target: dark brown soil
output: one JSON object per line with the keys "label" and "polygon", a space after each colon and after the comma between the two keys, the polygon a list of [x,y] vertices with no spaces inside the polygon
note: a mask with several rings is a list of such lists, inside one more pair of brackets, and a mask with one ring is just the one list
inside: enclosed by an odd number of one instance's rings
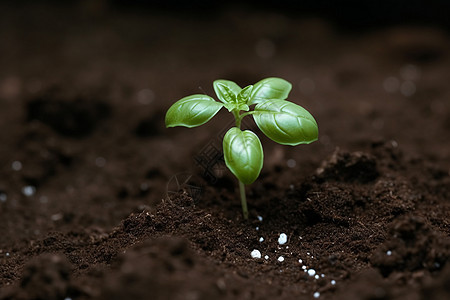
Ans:
{"label": "dark brown soil", "polygon": [[[232,8],[211,15],[125,11],[85,1],[71,7],[29,4],[24,6],[0,4],[0,194],[0,300],[11,299],[347,299],[450,299],[450,84],[450,36],[439,27],[398,26],[352,34],[336,31],[332,25],[320,19],[290,17],[276,12],[251,13]],[[263,136],[250,118],[244,125],[260,134],[265,153],[264,167],[259,179],[247,188],[250,216],[248,222],[242,219],[237,183],[220,158],[221,137],[233,120],[224,110],[202,128],[164,128],[164,113],[173,102],[191,93],[213,94],[212,80],[225,77],[246,86],[268,76],[281,76],[294,84],[290,100],[306,107],[318,120],[320,140],[308,146],[279,146]],[[288,242],[280,246],[278,239],[281,233],[287,234]],[[263,255],[260,259],[250,256],[255,248]]]}

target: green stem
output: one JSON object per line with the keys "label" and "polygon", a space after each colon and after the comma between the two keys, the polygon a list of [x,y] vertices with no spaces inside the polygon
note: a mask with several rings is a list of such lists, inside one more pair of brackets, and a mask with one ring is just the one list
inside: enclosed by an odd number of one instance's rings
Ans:
{"label": "green stem", "polygon": [[240,115],[239,116],[240,120],[242,120],[245,116],[254,114],[261,113],[260,111],[249,111]]}
{"label": "green stem", "polygon": [[245,186],[239,179],[239,184],[241,200],[241,204],[243,213],[243,216],[245,220],[248,220],[248,211],[246,199]]}
{"label": "green stem", "polygon": [[233,114],[235,118],[235,121],[236,127],[240,129],[241,121],[242,119],[239,113],[239,111],[235,110],[233,110]]}
{"label": "green stem", "polygon": [[[239,184],[241,203],[243,214],[243,216],[245,220],[248,220],[248,211],[246,197],[245,189],[245,185],[239,180]],[[237,110],[233,110],[233,114],[235,118],[235,121],[236,127],[240,129],[242,117]]]}

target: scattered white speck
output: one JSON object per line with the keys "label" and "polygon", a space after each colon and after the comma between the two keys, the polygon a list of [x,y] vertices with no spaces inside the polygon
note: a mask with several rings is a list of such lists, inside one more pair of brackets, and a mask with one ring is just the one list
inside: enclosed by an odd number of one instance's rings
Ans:
{"label": "scattered white speck", "polygon": [[301,265],[303,263],[302,259],[299,259],[298,261]]}
{"label": "scattered white speck", "polygon": [[284,260],[284,258],[285,257],[282,256],[278,257],[278,261],[281,262],[285,261]]}
{"label": "scattered white speck", "polygon": [[68,297],[67,297],[63,300],[72,300],[72,298]]}
{"label": "scattered white speck", "polygon": [[259,250],[254,249],[251,253],[252,258],[259,258],[257,259],[261,258],[261,254]]}
{"label": "scattered white speck", "polygon": [[7,195],[4,193],[0,192],[0,202],[6,202],[7,198]]}
{"label": "scattered white speck", "polygon": [[392,139],[391,144],[393,148],[397,148],[398,147],[398,143],[394,140],[393,141]]}
{"label": "scattered white speck", "polygon": [[20,171],[22,168],[22,163],[19,161],[14,161],[12,164],[12,169],[15,171]]}
{"label": "scattered white speck", "polygon": [[310,256],[312,254],[309,252],[307,252],[307,255]]}
{"label": "scattered white speck", "polygon": [[259,242],[263,242],[264,240],[264,238],[262,237],[260,237]]}
{"label": "scattered white speck", "polygon": [[287,162],[287,166],[290,168],[294,168],[296,165],[296,161],[293,159],[288,159]]}
{"label": "scattered white speck", "polygon": [[278,239],[278,243],[281,245],[284,245],[287,241],[287,235],[285,233],[281,233]]}
{"label": "scattered white speck", "polygon": [[9,254],[11,253],[7,252],[4,254],[8,257],[11,255]]}
{"label": "scattered white speck", "polygon": [[52,221],[57,221],[63,218],[63,214],[62,213],[59,213],[52,215],[51,218]]}
{"label": "scattered white speck", "polygon": [[22,188],[22,192],[24,195],[29,197],[34,195],[36,191],[36,188],[33,186],[26,186]]}
{"label": "scattered white speck", "polygon": [[306,271],[307,267],[304,265],[303,264],[302,269]]}
{"label": "scattered white speck", "polygon": [[392,255],[392,251],[388,250],[386,253],[386,255],[391,256]]}
{"label": "scattered white speck", "polygon": [[261,223],[263,221],[263,217],[261,216],[257,216],[257,218]]}
{"label": "scattered white speck", "polygon": [[151,104],[149,103],[153,102],[155,96],[153,91],[149,89],[141,89],[137,94],[137,98],[138,102],[144,105]]}
{"label": "scattered white speck", "polygon": [[268,257],[270,256],[266,255],[263,257],[267,260],[270,258]]}
{"label": "scattered white speck", "polygon": [[315,279],[319,279],[321,277],[317,274],[313,277],[315,277]]}
{"label": "scattered white speck", "polygon": [[290,190],[294,190],[295,186],[293,184],[289,184],[291,185],[289,186]]}
{"label": "scattered white speck", "polygon": [[310,269],[307,271],[309,276],[314,276],[316,273],[317,272],[313,269]]}
{"label": "scattered white speck", "polygon": [[336,283],[336,281],[335,280],[331,280],[331,285],[335,285]]}
{"label": "scattered white speck", "polygon": [[99,167],[104,167],[106,163],[106,159],[102,157],[97,157],[95,160],[95,164]]}
{"label": "scattered white speck", "polygon": [[389,77],[385,79],[383,83],[383,87],[387,93],[394,93],[398,91],[400,86],[400,82],[398,78],[394,77]]}
{"label": "scattered white speck", "polygon": [[259,229],[258,225],[255,229],[258,231]]}
{"label": "scattered white speck", "polygon": [[324,278],[325,276],[325,274],[321,274],[321,277]]}
{"label": "scattered white speck", "polygon": [[313,295],[314,298],[319,298],[320,296],[320,292],[315,292]]}

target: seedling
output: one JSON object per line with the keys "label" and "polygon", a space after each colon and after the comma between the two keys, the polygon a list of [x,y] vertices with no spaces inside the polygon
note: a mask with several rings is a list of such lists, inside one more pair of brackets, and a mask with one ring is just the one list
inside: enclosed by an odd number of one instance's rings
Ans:
{"label": "seedling", "polygon": [[[165,122],[167,127],[183,126],[190,128],[203,125],[216,115],[221,108],[225,107],[235,117],[235,127],[230,128],[223,138],[223,152],[226,165],[237,178],[239,182],[241,201],[244,219],[248,219],[248,213],[245,190],[245,186],[254,182],[259,175],[263,165],[263,148],[257,135],[249,130],[240,130],[241,122],[244,117],[252,115],[259,129],[270,139],[280,144],[295,146],[301,144],[308,144],[318,139],[318,126],[312,115],[306,110],[298,105],[286,100],[292,88],[291,84],[282,78],[266,78],[253,85],[242,88],[232,81],[226,80],[216,80],[213,84],[215,92],[221,103],[206,95],[198,94],[185,97],[173,104],[166,113]],[[252,105],[256,105],[253,110],[249,110]]]}

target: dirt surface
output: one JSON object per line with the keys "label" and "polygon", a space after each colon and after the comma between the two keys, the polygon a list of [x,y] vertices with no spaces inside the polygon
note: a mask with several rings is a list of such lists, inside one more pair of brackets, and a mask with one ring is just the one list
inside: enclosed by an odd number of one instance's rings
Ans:
{"label": "dirt surface", "polygon": [[[424,299],[450,299],[450,84],[450,35],[438,27],[396,26],[353,34],[336,30],[332,24],[314,18],[294,18],[275,12],[252,13],[232,8],[207,15],[113,9],[100,1],[91,6],[87,0],[72,7],[30,4],[23,6],[0,4],[0,194],[0,299]],[[221,137],[233,120],[225,110],[207,124],[195,129],[164,127],[164,113],[173,102],[192,93],[213,94],[212,81],[224,77],[245,86],[268,76],[283,77],[294,84],[289,99],[307,108],[319,122],[320,140],[308,146],[280,146],[264,137],[250,118],[243,125],[256,131],[261,138],[266,157],[260,178],[247,188],[250,216],[248,222],[242,219],[237,183],[220,159]],[[251,251],[259,250],[262,258],[252,258]],[[283,232],[288,241],[281,245],[278,240]]]}

